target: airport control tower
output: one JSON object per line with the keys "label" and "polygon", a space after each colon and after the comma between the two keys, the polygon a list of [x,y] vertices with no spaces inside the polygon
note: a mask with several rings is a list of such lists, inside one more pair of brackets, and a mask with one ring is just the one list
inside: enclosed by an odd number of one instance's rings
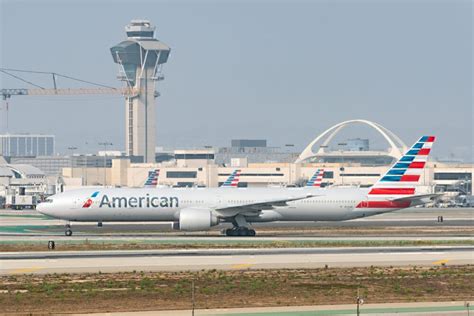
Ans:
{"label": "airport control tower", "polygon": [[111,48],[111,52],[115,63],[119,64],[119,79],[125,82],[128,88],[132,90],[132,94],[126,96],[126,154],[132,156],[142,156],[145,162],[155,162],[155,133],[156,129],[155,114],[155,99],[159,94],[155,89],[156,81],[164,79],[161,70],[163,64],[166,63],[171,49],[165,44],[154,38],[155,27],[147,20],[132,20],[130,24],[125,27],[128,39]]}

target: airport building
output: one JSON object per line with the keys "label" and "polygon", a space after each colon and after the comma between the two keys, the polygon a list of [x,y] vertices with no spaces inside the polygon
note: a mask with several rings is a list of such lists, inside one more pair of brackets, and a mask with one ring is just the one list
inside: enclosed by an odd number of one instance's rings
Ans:
{"label": "airport building", "polygon": [[[323,186],[331,185],[368,187],[374,184],[387,170],[391,164],[407,150],[407,146],[390,131],[375,123],[362,120],[352,120],[335,125],[317,137],[298,155],[288,154],[288,160],[276,161],[271,152],[278,150],[274,148],[262,155],[262,149],[268,148],[263,140],[255,142],[234,141],[229,149],[216,149],[210,148],[183,150],[176,150],[170,155],[173,159],[159,163],[133,163],[126,157],[111,160],[111,165],[106,168],[63,168],[63,177],[78,177],[91,179],[83,183],[87,185],[105,184],[111,186],[141,187],[144,183],[150,170],[159,169],[158,185],[178,187],[218,187],[236,169],[240,169],[241,173],[239,187],[254,187],[302,185],[311,177],[317,168],[324,168]],[[421,184],[427,192],[445,192],[448,196],[472,194],[472,181],[473,165],[468,163],[448,163],[429,160],[421,179]],[[349,139],[343,143],[343,149],[331,150],[330,142],[342,128],[354,124],[365,124],[377,130],[387,141],[389,148],[384,151],[371,151],[368,139]],[[226,158],[218,161],[221,152],[226,153]],[[266,161],[261,157],[267,157]]]}
{"label": "airport building", "polygon": [[54,194],[59,192],[62,190],[62,186],[57,177],[53,178],[49,178],[39,169],[30,165],[18,164],[8,164],[0,156],[0,208],[6,207],[23,208],[27,207],[34,208],[38,201],[44,198],[44,196]]}
{"label": "airport building", "polygon": [[[241,170],[239,187],[291,186],[301,186],[313,175],[316,169],[321,168],[325,170],[322,186],[353,186],[368,187],[374,184],[386,171],[392,163],[406,151],[407,146],[391,132],[376,123],[362,120],[352,120],[335,125],[318,136],[299,154],[294,152],[292,147],[267,147],[267,140],[233,139],[230,147],[214,148],[163,150],[155,151],[156,162],[146,163],[134,156],[127,156],[123,153],[108,151],[94,155],[5,157],[4,161],[0,166],[9,170],[3,172],[3,185],[32,187],[37,186],[38,181],[43,183],[41,187],[46,190],[49,185],[64,185],[65,190],[85,186],[103,186],[142,187],[150,170],[159,169],[158,185],[176,187],[216,187],[222,184],[235,169]],[[421,178],[421,184],[428,192],[444,192],[447,196],[472,195],[472,181],[473,165],[468,163],[454,162],[449,163],[436,161],[431,158]],[[342,129],[353,124],[365,124],[375,129],[382,135],[389,145],[387,150],[371,150],[369,139],[353,138],[340,142],[335,145],[331,142]],[[11,166],[23,166],[19,170],[38,170],[42,176],[27,176],[28,172],[17,178]]]}
{"label": "airport building", "polygon": [[4,134],[0,136],[0,156],[20,157],[31,156],[52,156],[55,152],[55,136],[51,135],[31,134]]}
{"label": "airport building", "polygon": [[[105,165],[109,169],[112,165],[112,159],[119,159],[123,156],[120,154],[113,154],[111,155],[92,154],[84,155],[60,156],[43,156],[11,157],[4,157],[10,164],[19,164],[30,165],[39,169],[49,176],[61,176],[64,168],[104,168]],[[131,162],[136,162],[132,158]]]}
{"label": "airport building", "polygon": [[263,139],[232,139],[230,147],[224,147],[218,148],[216,152],[215,163],[219,165],[229,165],[238,166],[239,162],[236,161],[242,161],[246,163],[284,162],[292,162],[299,156],[293,150],[294,145],[287,144],[284,149],[277,147],[271,147],[267,146],[267,140]]}

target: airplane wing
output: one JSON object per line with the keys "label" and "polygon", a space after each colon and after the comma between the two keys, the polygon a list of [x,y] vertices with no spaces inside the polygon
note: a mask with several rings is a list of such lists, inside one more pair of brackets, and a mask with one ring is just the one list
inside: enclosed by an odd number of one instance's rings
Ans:
{"label": "airplane wing", "polygon": [[258,201],[250,203],[242,204],[229,205],[224,207],[216,208],[214,211],[223,217],[230,217],[234,216],[238,214],[253,215],[257,214],[260,210],[270,210],[276,207],[287,206],[289,202],[307,199],[310,198],[315,197],[318,195],[307,194],[307,195],[296,197],[290,197],[281,199],[267,200]]}

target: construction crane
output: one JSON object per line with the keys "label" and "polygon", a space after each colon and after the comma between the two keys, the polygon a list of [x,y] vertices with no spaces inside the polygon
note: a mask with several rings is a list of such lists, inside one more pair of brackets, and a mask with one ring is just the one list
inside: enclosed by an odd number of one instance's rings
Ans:
{"label": "construction crane", "polygon": [[[120,88],[112,87],[72,77],[52,72],[33,71],[16,69],[0,68],[0,72],[5,74],[11,77],[26,83],[35,87],[30,89],[24,88],[20,88],[0,89],[0,93],[5,103],[6,117],[6,127],[8,131],[8,117],[9,105],[8,100],[13,96],[27,95],[36,96],[65,95],[112,95],[135,96],[138,94],[134,89],[127,87]],[[50,75],[52,78],[53,88],[46,88],[25,79],[11,72],[20,73],[24,73]],[[59,77],[69,79],[75,81],[89,84],[95,86],[90,88],[57,88],[57,78]]]}
{"label": "construction crane", "polygon": [[28,89],[0,89],[3,100],[6,100],[12,96],[23,95],[33,95],[37,96],[48,95],[76,95],[99,94],[108,94],[133,95],[133,94],[130,88],[62,88]]}
{"label": "construction crane", "polygon": [[[76,78],[52,72],[47,72],[23,70],[16,69],[0,68],[0,72],[1,72],[9,76],[24,82],[35,87],[28,89],[22,88],[4,89],[0,89],[0,93],[5,101],[13,96],[20,95],[33,95],[37,96],[48,95],[76,95],[99,94],[105,94],[130,96],[135,94],[133,90],[129,87],[121,88],[112,87]],[[53,88],[45,88],[29,81],[17,75],[10,73],[13,72],[17,72],[52,75]],[[60,77],[97,86],[96,88],[57,88],[57,78]]]}

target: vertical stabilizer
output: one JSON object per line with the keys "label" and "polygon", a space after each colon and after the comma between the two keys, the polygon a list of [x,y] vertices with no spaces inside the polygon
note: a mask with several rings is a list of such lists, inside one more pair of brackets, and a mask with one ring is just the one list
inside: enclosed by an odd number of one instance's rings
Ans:
{"label": "vertical stabilizer", "polygon": [[159,169],[154,169],[156,170],[149,171],[148,177],[146,181],[145,182],[144,187],[149,188],[153,188],[157,186],[158,182],[159,173]]}
{"label": "vertical stabilizer", "polygon": [[240,169],[236,169],[238,170],[234,170],[224,183],[220,186],[223,187],[238,187],[238,182],[239,184],[241,171]]}
{"label": "vertical stabilizer", "polygon": [[309,179],[306,185],[306,187],[321,187],[322,180],[324,175],[324,169],[317,169],[313,176]]}
{"label": "vertical stabilizer", "polygon": [[369,191],[369,195],[415,195],[416,187],[423,173],[425,167],[433,144],[435,140],[435,136],[423,136],[405,153]]}

